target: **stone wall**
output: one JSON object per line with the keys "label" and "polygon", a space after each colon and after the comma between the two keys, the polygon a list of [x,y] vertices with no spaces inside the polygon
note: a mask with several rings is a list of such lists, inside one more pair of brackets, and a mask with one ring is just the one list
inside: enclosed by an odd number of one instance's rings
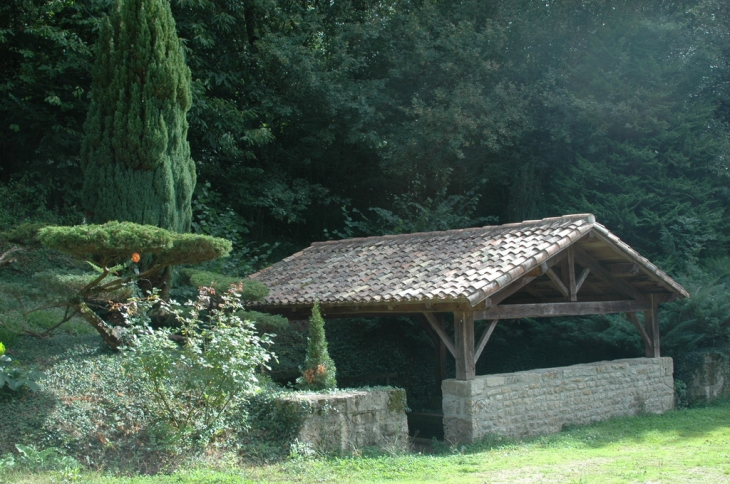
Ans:
{"label": "stone wall", "polygon": [[522,437],[559,432],[564,425],[582,425],[614,417],[634,415],[644,412],[661,413],[674,408],[673,362],[671,358],[635,358],[504,374],[478,376],[472,381],[446,380],[442,382],[445,440],[454,443],[470,443],[490,434]]}
{"label": "stone wall", "polygon": [[694,358],[699,359],[700,363],[685,383],[687,384],[687,397],[690,404],[696,404],[702,402],[708,402],[730,393],[730,385],[727,384],[726,379],[730,371],[730,367],[727,355],[717,352],[709,352],[705,353],[694,353]]}
{"label": "stone wall", "polygon": [[406,394],[404,389],[390,388],[392,389],[365,389],[339,390],[333,393],[294,393],[281,399],[281,403],[296,406],[301,412],[302,419],[297,437],[299,441],[319,451],[333,452],[346,452],[368,446],[406,450],[408,446],[408,428],[406,416]]}

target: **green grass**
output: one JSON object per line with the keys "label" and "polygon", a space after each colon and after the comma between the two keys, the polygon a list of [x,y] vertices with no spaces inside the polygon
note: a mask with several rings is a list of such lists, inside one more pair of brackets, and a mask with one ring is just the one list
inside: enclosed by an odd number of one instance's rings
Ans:
{"label": "green grass", "polygon": [[[231,456],[214,464],[189,464],[172,474],[141,477],[117,477],[101,473],[82,473],[73,477],[74,482],[126,483],[202,483],[275,482],[446,482],[541,483],[545,482],[592,483],[650,482],[655,483],[703,482],[708,483],[730,482],[730,403],[725,402],[706,408],[670,412],[661,416],[652,415],[614,420],[586,427],[570,429],[558,434],[521,442],[501,441],[496,439],[462,448],[443,448],[441,454],[362,455],[291,459],[270,465],[244,465]],[[21,473],[6,475],[9,482],[28,483],[58,482],[63,476],[58,473]]]}

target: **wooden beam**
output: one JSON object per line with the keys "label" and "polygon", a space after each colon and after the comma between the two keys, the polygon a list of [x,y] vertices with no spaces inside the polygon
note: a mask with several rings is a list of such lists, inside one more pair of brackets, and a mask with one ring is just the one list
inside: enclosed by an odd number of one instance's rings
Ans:
{"label": "wooden beam", "polygon": [[497,319],[491,321],[489,326],[485,329],[480,338],[476,348],[474,357],[475,363],[478,361],[487,343],[499,320]]}
{"label": "wooden beam", "polygon": [[[564,251],[553,258],[539,265],[530,271],[524,274],[504,287],[493,293],[488,300],[489,304],[486,305],[485,309],[491,306],[495,306],[504,300],[522,289],[538,297],[540,296],[535,292],[525,287],[538,277],[544,275],[546,271],[554,265],[562,261],[566,255]],[[472,308],[472,310],[479,310],[482,308]]]}
{"label": "wooden beam", "polygon": [[625,315],[627,318],[635,327],[639,332],[644,342],[647,356],[650,352],[653,354],[652,346],[652,342],[643,326],[640,323],[637,316],[635,312],[627,313]]}
{"label": "wooden beam", "polygon": [[457,353],[454,344],[449,337],[445,332],[441,325],[433,313],[427,312],[423,313],[434,332],[439,336],[441,340],[452,355],[456,358]]}
{"label": "wooden beam", "polygon": [[[445,344],[443,341],[439,341],[437,352],[437,362],[436,369],[434,395],[437,400],[437,404],[442,401],[441,398],[442,393],[441,386],[442,381],[447,378],[447,349]],[[437,316],[439,326],[444,333],[445,331],[445,322],[443,316]]]}
{"label": "wooden beam", "polygon": [[646,299],[646,296],[638,291],[632,286],[624,281],[614,276],[595,259],[577,247],[574,247],[576,261],[583,266],[589,268],[597,276],[613,286],[622,293],[636,300]]}
{"label": "wooden beam", "polygon": [[474,313],[475,319],[513,319],[543,317],[581,316],[586,315],[601,314],[624,313],[640,311],[647,311],[651,309],[651,302],[647,300],[639,301],[609,301],[587,302],[544,303],[532,304],[512,304],[493,307],[484,311],[478,311]]}
{"label": "wooden beam", "polygon": [[[568,303],[563,296],[555,296],[553,297],[542,297],[538,298],[522,297],[518,297],[510,298],[509,304],[504,304],[500,307],[506,307],[519,305],[538,304],[561,304]],[[616,302],[617,300],[616,296],[591,296],[590,298],[586,297],[584,300],[579,302],[593,303],[606,302]],[[480,315],[483,311],[477,311]],[[647,308],[648,304],[646,304]]]}
{"label": "wooden beam", "polygon": [[522,289],[538,277],[536,276],[530,276],[524,275],[516,281],[507,286],[502,290],[497,293],[493,296],[489,298],[491,301],[491,305],[495,306],[510,296]]}
{"label": "wooden beam", "polygon": [[555,287],[562,293],[564,297],[569,298],[570,296],[570,292],[561,279],[551,268],[547,268],[545,273],[549,278]]}
{"label": "wooden beam", "polygon": [[568,252],[567,261],[568,259],[568,285],[570,301],[573,302],[577,302],[577,286],[575,270],[575,259],[573,247],[569,247]]}
{"label": "wooden beam", "polygon": [[590,273],[590,269],[588,268],[584,268],[581,273],[576,282],[576,293],[581,290],[580,289],[583,285],[586,279]]}
{"label": "wooden beam", "polygon": [[654,338],[653,345],[656,358],[660,357],[660,328],[658,314],[658,306],[661,300],[656,294],[651,294],[650,299],[651,299],[653,318],[653,323],[654,329],[653,334]]}
{"label": "wooden beam", "polygon": [[440,337],[433,329],[430,322],[426,319],[424,315],[420,315],[423,317],[416,318],[419,322],[426,331],[436,346],[443,343]]}
{"label": "wooden beam", "polygon": [[[432,312],[437,313],[469,310],[472,306],[465,300],[462,302],[444,302],[437,300],[432,301],[416,302],[393,302],[386,304],[346,304],[338,305],[320,304],[323,310],[329,311],[335,313],[340,313],[355,314],[359,312],[388,314],[407,313],[412,314],[426,312]],[[305,307],[311,314],[311,305]],[[252,305],[251,309],[256,310]]]}
{"label": "wooden beam", "polygon": [[627,262],[629,263],[619,263],[605,264],[605,268],[613,275],[617,277],[628,277],[636,275],[639,273],[639,265],[636,263]]}
{"label": "wooden beam", "polygon": [[474,312],[454,312],[455,340],[455,345],[456,353],[455,357],[456,363],[456,380],[473,380],[475,376],[474,341]]}
{"label": "wooden beam", "polygon": [[[426,312],[439,313],[474,310],[481,314],[488,308],[480,309],[470,308],[468,303],[450,303],[430,302],[430,309],[426,310],[427,303],[407,303],[391,303],[388,307],[381,304],[368,305],[364,304],[359,304],[359,310],[355,311],[355,306],[321,304],[321,310],[324,318],[343,318],[356,317],[360,318],[379,317],[396,314],[403,315],[419,316]],[[290,306],[282,305],[263,305],[249,304],[249,309],[272,314],[280,314],[291,320],[306,319],[311,316],[311,306],[301,305]],[[674,293],[654,293],[655,300],[660,303],[674,301],[678,296]],[[559,303],[565,301],[561,298],[543,298],[538,302],[545,303]],[[609,301],[613,299],[610,295],[592,297],[593,301]],[[525,300],[515,301],[515,304],[528,304],[535,303],[535,299]],[[527,284],[521,289],[525,292],[533,293],[531,284]],[[536,299],[542,296],[538,293],[534,293]],[[584,285],[588,285],[591,281],[586,281]],[[495,319],[493,318],[476,318],[480,319]]]}

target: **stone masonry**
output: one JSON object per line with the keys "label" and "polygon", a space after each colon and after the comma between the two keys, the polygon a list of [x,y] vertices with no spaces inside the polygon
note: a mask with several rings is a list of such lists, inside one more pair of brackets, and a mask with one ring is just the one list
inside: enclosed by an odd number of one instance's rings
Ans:
{"label": "stone masonry", "polygon": [[626,359],[512,373],[478,376],[471,381],[444,380],[442,384],[445,440],[452,443],[471,443],[489,434],[522,437],[559,432],[566,425],[582,425],[615,417],[635,415],[646,412],[659,414],[674,408],[673,362],[670,357]]}
{"label": "stone masonry", "polygon": [[687,382],[687,396],[690,403],[695,403],[703,401],[708,402],[730,393],[730,386],[726,380],[730,369],[727,356],[721,353],[714,352],[701,355],[702,362]]}
{"label": "stone masonry", "polygon": [[403,389],[393,388],[391,389],[363,389],[341,390],[334,393],[295,393],[281,399],[283,403],[294,404],[303,410],[303,417],[297,437],[299,441],[310,445],[316,450],[332,452],[347,452],[367,446],[406,450],[408,446],[408,428],[406,416],[406,395]]}

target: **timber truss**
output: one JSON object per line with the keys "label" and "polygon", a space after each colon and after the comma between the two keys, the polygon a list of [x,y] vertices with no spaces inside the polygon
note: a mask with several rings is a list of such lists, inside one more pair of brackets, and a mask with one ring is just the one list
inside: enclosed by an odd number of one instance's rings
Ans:
{"label": "timber truss", "polygon": [[[634,263],[616,263],[605,266],[578,247],[569,247],[565,252],[538,267],[484,301],[477,310],[462,309],[454,312],[454,340],[446,332],[443,317],[429,311],[424,311],[423,315],[431,334],[438,337],[438,343],[443,345],[456,360],[456,379],[469,380],[475,378],[475,367],[499,321],[529,318],[563,317],[623,313],[636,328],[643,340],[647,357],[660,357],[660,343],[657,311],[659,303],[674,300],[677,296],[667,293],[643,294],[621,277],[638,273],[638,265]],[[596,300],[596,295],[589,296],[585,301],[579,299],[580,291],[591,274],[627,298],[616,300]],[[555,290],[561,294],[563,300],[542,297],[545,288],[538,290],[530,285],[541,277],[546,278]],[[489,321],[479,337],[475,339],[475,321]],[[525,294],[539,300],[548,299],[550,302],[525,302]],[[640,321],[637,313],[643,313],[644,326]],[[510,298],[520,302],[509,303]]]}
{"label": "timber truss", "polygon": [[[363,290],[363,282],[379,275],[368,260],[368,251],[379,257],[378,264],[398,263],[416,275],[416,263],[424,278],[431,275],[428,268],[444,262],[416,258],[428,250],[433,241],[421,233],[420,239],[404,235],[402,241],[412,243],[407,249],[416,254],[409,261],[403,256],[392,256],[394,261],[384,260],[382,244],[400,242],[399,236],[387,239],[353,239],[314,246],[309,256],[306,250],[282,262],[280,270],[276,265],[259,273],[262,280],[280,273],[294,293],[306,290],[310,280],[327,276],[329,268],[320,266],[328,260],[341,260],[348,249],[353,251],[352,264],[361,264],[363,271],[371,271],[375,276],[357,274],[347,279],[341,275],[348,266],[332,262],[331,277],[343,279],[342,297],[319,300],[323,313],[328,318],[408,315],[419,318],[435,343],[439,361],[437,383],[446,377],[446,355],[450,353],[456,361],[456,379],[473,380],[477,361],[488,352],[488,343],[498,323],[507,324],[518,319],[581,316],[604,314],[623,314],[635,327],[644,342],[647,357],[660,357],[660,336],[657,315],[658,304],[690,296],[680,285],[604,228],[590,215],[570,216],[576,227],[570,236],[559,237],[568,231],[558,232],[529,247],[530,234],[536,230],[553,227],[556,219],[546,219],[532,223],[514,224],[517,234],[527,234],[528,242],[521,246],[500,232],[477,248],[487,258],[491,257],[490,247],[501,243],[499,257],[491,260],[483,285],[462,297],[434,297],[394,301],[373,299],[365,301],[348,300],[349,296]],[[254,309],[282,314],[290,319],[306,319],[311,311],[311,303],[299,302],[297,294],[279,293],[275,302],[256,304]],[[510,263],[510,256],[515,260],[533,246],[540,251],[519,266]],[[312,262],[302,262],[295,269],[301,274],[297,280],[285,271],[294,271],[292,264],[306,256],[311,257]],[[470,243],[473,234],[454,231],[433,234],[455,234]],[[447,313],[453,313],[453,336],[446,328]],[[475,333],[475,320],[487,322],[477,339]],[[463,274],[469,275],[485,265],[472,269],[466,264]],[[307,264],[315,265],[316,277],[310,276]],[[468,254],[472,259],[476,249],[470,246]],[[366,286],[374,294],[378,286]],[[353,291],[347,291],[347,284],[353,284]],[[388,247],[387,255],[397,251]],[[415,275],[414,284],[422,284]],[[411,248],[418,243],[424,244],[416,249]],[[554,247],[550,251],[540,247]]]}

